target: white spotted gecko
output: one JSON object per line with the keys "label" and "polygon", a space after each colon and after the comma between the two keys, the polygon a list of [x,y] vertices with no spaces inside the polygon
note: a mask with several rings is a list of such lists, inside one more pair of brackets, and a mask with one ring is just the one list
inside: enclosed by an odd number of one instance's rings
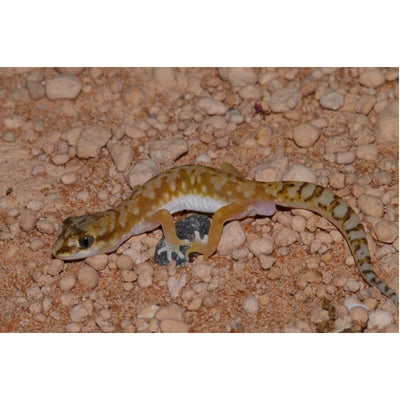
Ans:
{"label": "white spotted gecko", "polygon": [[[93,255],[112,252],[131,236],[155,229],[161,225],[169,247],[161,250],[173,251],[183,258],[179,246],[187,246],[186,256],[192,253],[202,253],[205,260],[215,252],[225,222],[256,215],[271,216],[276,212],[276,206],[303,208],[316,212],[331,221],[342,233],[346,239],[362,276],[370,285],[375,286],[398,306],[399,302],[398,296],[374,271],[368,247],[366,234],[360,219],[349,205],[330,190],[312,183],[291,181],[283,182],[258,182],[247,179],[230,164],[224,163],[220,170],[198,165],[181,166],[167,170],[142,185],[135,186],[130,197],[111,210],[67,218],[63,224],[62,231],[53,247],[53,256],[65,260],[82,259]],[[172,213],[187,210],[214,214],[210,227],[208,237],[191,242],[177,238]]]}

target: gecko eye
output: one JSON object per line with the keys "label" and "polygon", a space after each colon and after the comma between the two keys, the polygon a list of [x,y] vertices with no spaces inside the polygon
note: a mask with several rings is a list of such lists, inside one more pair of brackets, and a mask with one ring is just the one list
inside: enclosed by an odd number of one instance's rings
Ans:
{"label": "gecko eye", "polygon": [[92,236],[89,236],[81,238],[78,240],[79,246],[79,247],[85,249],[91,247],[94,242],[94,237]]}

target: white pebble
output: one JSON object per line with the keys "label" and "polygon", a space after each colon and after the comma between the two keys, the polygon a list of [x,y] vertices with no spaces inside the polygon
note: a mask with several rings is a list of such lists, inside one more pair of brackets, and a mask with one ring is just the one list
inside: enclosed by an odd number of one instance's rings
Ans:
{"label": "white pebble", "polygon": [[90,126],[82,131],[80,135],[79,139],[76,145],[77,153],[77,157],[85,159],[98,156],[100,149],[107,144],[111,137],[111,133],[110,129],[105,128],[98,126]]}
{"label": "white pebble", "polygon": [[245,120],[241,113],[237,110],[228,110],[225,115],[225,119],[228,123],[232,123],[238,125],[244,122]]}
{"label": "white pebble", "polygon": [[19,222],[19,226],[23,231],[27,232],[33,230],[36,224],[36,222],[38,218],[35,212],[31,211],[23,211],[20,216]]}
{"label": "white pebble", "polygon": [[174,161],[182,155],[188,151],[188,147],[187,142],[183,139],[168,139],[164,140],[153,141],[148,144],[148,150],[150,157],[154,162],[163,163],[169,163]]}
{"label": "white pebble", "polygon": [[384,210],[384,206],[382,201],[380,197],[368,195],[361,195],[358,200],[358,204],[362,212],[369,216],[380,218],[383,216]]}
{"label": "white pebble", "polygon": [[292,180],[297,181],[302,181],[307,182],[316,183],[317,179],[315,172],[312,169],[301,164],[295,164],[286,170],[286,171],[282,176],[282,180],[284,181],[288,181]]}
{"label": "white pebble", "polygon": [[66,275],[61,278],[59,282],[59,286],[62,291],[68,291],[72,289],[75,285],[76,284],[76,280],[74,276],[72,275]]}
{"label": "white pebble", "polygon": [[227,109],[228,109],[226,105],[220,101],[212,98],[200,98],[195,104],[195,110],[204,114],[211,115],[222,115],[226,113]]}
{"label": "white pebble", "polygon": [[93,268],[88,266],[84,266],[79,269],[78,274],[78,280],[84,287],[92,289],[97,286],[99,277],[98,272]]}
{"label": "white pebble", "polygon": [[80,322],[85,320],[88,316],[88,311],[84,305],[80,303],[72,307],[69,312],[70,318],[73,322]]}
{"label": "white pebble", "polygon": [[66,331],[69,333],[79,333],[81,331],[81,327],[78,323],[72,322],[73,323],[69,323],[64,327],[66,327]]}
{"label": "white pebble", "polygon": [[132,147],[126,144],[114,143],[108,145],[107,148],[109,151],[114,163],[116,167],[119,172],[123,172],[127,171],[131,164],[133,160],[133,152]]}
{"label": "white pebble", "polygon": [[384,311],[378,310],[371,313],[369,318],[368,325],[368,329],[375,329],[379,330],[384,328],[389,325],[393,322],[393,318],[392,314],[386,311]]}
{"label": "white pebble", "polygon": [[388,243],[392,243],[398,238],[399,230],[398,224],[394,222],[385,219],[380,221],[375,225],[375,230],[377,237],[380,242]]}
{"label": "white pebble", "polygon": [[296,107],[300,103],[302,96],[301,92],[295,88],[282,88],[273,92],[271,98],[270,104],[270,108],[274,113],[278,113],[287,111]]}
{"label": "white pebble", "polygon": [[47,273],[50,275],[54,276],[59,274],[64,268],[64,263],[62,260],[56,259],[52,259],[47,266]]}
{"label": "white pebble", "polygon": [[36,224],[36,228],[41,232],[47,234],[53,234],[55,229],[53,223],[47,220],[41,219]]}
{"label": "white pebble", "polygon": [[299,240],[299,234],[296,232],[289,228],[284,226],[280,226],[280,227],[275,230],[274,229],[273,236],[274,242],[277,247],[284,247],[289,246],[298,240]]}
{"label": "white pebble", "polygon": [[363,287],[362,283],[357,280],[353,278],[348,278],[344,286],[344,289],[353,293],[354,293],[358,291]]}
{"label": "white pebble", "polygon": [[155,316],[155,314],[160,307],[159,306],[155,304],[151,304],[151,305],[145,307],[141,309],[142,310],[138,313],[137,318],[144,319],[153,319]]}
{"label": "white pebble", "polygon": [[368,311],[363,307],[359,306],[355,306],[350,309],[349,314],[353,321],[361,326],[365,326],[368,320]]}
{"label": "white pebble", "polygon": [[2,135],[2,139],[6,142],[7,142],[11,143],[15,141],[15,137],[14,133],[10,132],[4,132]]}
{"label": "white pebble", "polygon": [[293,139],[297,146],[306,148],[313,146],[318,139],[320,135],[319,129],[312,125],[307,123],[305,123],[295,127],[293,133]]}
{"label": "white pebble", "polygon": [[375,68],[368,68],[365,70],[360,74],[359,81],[361,85],[371,88],[376,88],[382,85],[385,81],[385,77],[384,75],[379,69]]}
{"label": "white pebble", "polygon": [[233,68],[223,67],[218,68],[218,72],[222,80],[228,81],[232,88],[238,87],[239,86],[243,86],[247,84],[253,84],[257,82],[257,72],[255,68],[243,67],[235,67]]}
{"label": "white pebble", "polygon": [[73,172],[69,172],[64,174],[63,174],[60,179],[63,184],[65,185],[69,185],[74,183],[77,181],[77,177],[75,173]]}
{"label": "white pebble", "polygon": [[110,257],[106,254],[99,254],[101,255],[96,255],[85,259],[85,263],[96,270],[99,271],[103,270],[107,265],[109,258]]}
{"label": "white pebble", "polygon": [[262,96],[262,91],[259,85],[255,84],[248,84],[241,89],[239,90],[239,94],[242,99],[249,100],[259,100]]}
{"label": "white pebble", "polygon": [[45,83],[46,95],[49,100],[64,99],[75,99],[78,95],[82,88],[81,81],[76,76],[68,75],[64,75],[62,76],[53,76],[47,77]]}
{"label": "white pebble", "polygon": [[149,271],[145,270],[141,272],[140,272],[138,276],[138,283],[139,287],[144,288],[148,287],[148,286],[152,285],[152,275]]}
{"label": "white pebble", "polygon": [[258,258],[259,258],[261,266],[264,270],[268,270],[269,269],[272,267],[276,260],[275,258],[270,256],[266,256],[261,254]]}
{"label": "white pebble", "polygon": [[187,333],[189,329],[186,323],[182,322],[183,321],[169,320],[164,320],[160,322],[160,325],[162,332],[167,333]]}
{"label": "white pebble", "polygon": [[381,143],[392,144],[398,144],[399,140],[399,105],[398,101],[394,101],[389,103],[380,114],[378,119],[376,123],[375,134],[376,140]]}
{"label": "white pebble", "polygon": [[221,236],[220,240],[218,244],[217,251],[222,254],[228,253],[234,249],[238,248],[243,245],[246,240],[246,236],[241,225],[239,221],[232,221],[224,226],[223,232]]}
{"label": "white pebble", "polygon": [[274,244],[272,238],[269,236],[264,236],[264,237],[251,240],[248,245],[250,251],[257,257],[263,254],[263,255],[267,255],[272,253],[274,248]]}
{"label": "white pebble", "polygon": [[66,164],[69,160],[70,159],[69,155],[65,153],[66,154],[57,154],[52,157],[51,161],[56,165],[62,165]]}
{"label": "white pebble", "polygon": [[252,294],[250,294],[244,299],[243,304],[243,308],[247,313],[254,314],[258,312],[259,308],[259,302],[256,296]]}
{"label": "white pebble", "polygon": [[130,187],[132,188],[137,185],[140,185],[146,182],[155,176],[159,174],[159,170],[156,164],[153,160],[147,159],[138,162],[129,172],[127,176],[127,181]]}
{"label": "white pebble", "polygon": [[170,320],[183,321],[183,311],[177,304],[173,303],[168,306],[162,307],[156,311],[155,316],[154,316],[157,320],[161,321],[166,320]]}
{"label": "white pebble", "polygon": [[378,151],[378,147],[374,144],[367,144],[357,147],[356,154],[358,158],[362,160],[373,161],[377,159]]}
{"label": "white pebble", "polygon": [[320,97],[319,101],[322,107],[331,110],[338,110],[344,103],[344,96],[340,93],[336,92],[332,90],[330,90],[326,92]]}
{"label": "white pebble", "polygon": [[356,156],[354,152],[355,151],[349,151],[345,152],[341,152],[336,154],[336,162],[343,165],[350,164],[354,162]]}

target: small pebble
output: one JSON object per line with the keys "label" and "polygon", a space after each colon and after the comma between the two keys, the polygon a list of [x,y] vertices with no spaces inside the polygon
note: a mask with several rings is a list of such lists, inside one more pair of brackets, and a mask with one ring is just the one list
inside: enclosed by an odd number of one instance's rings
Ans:
{"label": "small pebble", "polygon": [[171,297],[172,298],[176,298],[183,287],[186,285],[187,281],[187,275],[185,274],[181,274],[178,279],[172,276],[168,278],[167,285],[169,293]]}
{"label": "small pebble", "polygon": [[56,165],[63,165],[67,163],[69,161],[70,157],[68,154],[55,154],[51,159],[52,162]]}
{"label": "small pebble", "polygon": [[99,254],[101,255],[96,255],[85,259],[85,263],[96,270],[96,271],[100,271],[104,269],[107,265],[109,258],[110,257],[106,254]]}
{"label": "small pebble", "polygon": [[101,148],[107,144],[111,137],[111,130],[103,127],[94,125],[84,129],[81,133],[78,141],[76,145],[77,155],[78,158],[88,159],[89,158],[98,156]]}
{"label": "small pebble", "polygon": [[382,201],[381,198],[375,196],[367,195],[361,195],[358,200],[358,204],[362,212],[369,216],[380,218],[383,216],[384,212],[384,206]]}
{"label": "small pebble", "polygon": [[159,169],[154,161],[149,159],[148,159],[137,162],[134,166],[128,173],[127,177],[127,181],[130,187],[132,188],[137,185],[141,185],[159,174]]}
{"label": "small pebble", "polygon": [[78,281],[86,288],[92,289],[96,287],[98,283],[99,277],[98,272],[93,268],[88,266],[84,266],[79,269],[78,274]]}
{"label": "small pebble", "polygon": [[201,307],[202,303],[202,298],[200,297],[195,297],[195,298],[191,300],[187,306],[187,309],[190,311],[195,311],[199,309]]}
{"label": "small pebble", "polygon": [[389,103],[380,114],[375,126],[375,135],[377,142],[388,144],[397,144],[399,140],[399,105],[398,101],[394,101]]}
{"label": "small pebble", "polygon": [[385,81],[385,77],[383,73],[379,69],[375,68],[367,68],[360,74],[359,81],[361,85],[371,88],[376,88],[382,85]]}
{"label": "small pebble", "polygon": [[353,278],[349,278],[346,282],[344,286],[344,289],[353,293],[354,293],[358,291],[363,287],[362,283],[357,280]]}
{"label": "small pebble", "polygon": [[220,101],[212,98],[200,98],[195,104],[195,110],[204,114],[211,115],[224,115],[228,109],[226,105]]}
{"label": "small pebble", "polygon": [[39,238],[32,238],[30,242],[29,247],[32,251],[36,251],[41,249],[45,247],[46,246],[46,242]]}
{"label": "small pebble", "polygon": [[134,264],[132,258],[127,255],[123,254],[117,258],[116,264],[119,269],[124,270],[129,270],[133,268]]}
{"label": "small pebble", "polygon": [[173,303],[168,306],[162,307],[158,309],[155,315],[155,318],[160,321],[166,320],[170,320],[183,321],[183,311],[177,304]]}
{"label": "small pebble", "polygon": [[270,108],[272,112],[277,113],[285,112],[296,107],[300,102],[302,97],[302,93],[296,88],[280,88],[272,93],[270,104]]}
{"label": "small pebble", "polygon": [[81,81],[76,76],[68,75],[63,75],[61,76],[51,76],[46,78],[45,85],[46,95],[49,100],[64,99],[75,99],[81,91],[82,87]]}
{"label": "small pebble", "polygon": [[384,328],[389,325],[393,322],[393,318],[392,314],[386,311],[385,311],[377,310],[379,311],[374,311],[370,314],[368,322],[368,329],[375,329],[379,330]]}
{"label": "small pebble", "polygon": [[189,330],[188,326],[184,322],[175,320],[170,320],[166,319],[168,320],[161,320],[160,325],[162,332],[167,333],[187,333]]}
{"label": "small pebble", "polygon": [[356,157],[354,151],[346,151],[348,152],[344,152],[338,153],[336,155],[336,162],[339,164],[344,164],[344,165],[353,163]]}
{"label": "small pebble", "polygon": [[274,242],[277,247],[285,247],[289,246],[300,239],[298,233],[289,228],[284,226],[280,226],[279,228],[275,229],[272,236],[273,236]]}
{"label": "small pebble", "polygon": [[167,164],[174,161],[184,154],[188,151],[188,146],[186,141],[182,139],[168,139],[164,140],[153,141],[148,144],[148,150],[150,157],[154,162],[163,163]]}
{"label": "small pebble", "polygon": [[378,147],[374,144],[367,144],[357,147],[356,154],[358,158],[362,160],[373,161],[377,159],[378,151]]}
{"label": "small pebble", "polygon": [[47,234],[53,234],[55,230],[53,223],[50,222],[50,221],[42,219],[40,219],[36,224],[36,228],[41,232]]}
{"label": "small pebble", "polygon": [[305,148],[310,147],[314,145],[318,139],[320,135],[319,129],[312,125],[307,123],[295,126],[293,133],[293,139],[297,146]]}
{"label": "small pebble", "polygon": [[344,96],[340,93],[330,90],[325,93],[320,97],[319,101],[322,107],[326,109],[333,110],[335,111],[342,107],[344,103]]}
{"label": "small pebble", "polygon": [[363,327],[367,324],[368,318],[368,311],[363,307],[358,306],[351,308],[349,312],[350,316],[355,323]]}
{"label": "small pebble", "polygon": [[310,168],[304,165],[300,164],[295,164],[286,170],[287,171],[283,174],[282,179],[284,181],[291,180],[308,182],[315,183],[316,183],[317,179],[315,172]]}
{"label": "small pebble", "polygon": [[116,167],[119,172],[124,172],[128,170],[133,160],[133,152],[132,147],[126,144],[114,143],[107,146],[114,163]]}
{"label": "small pebble", "polygon": [[123,282],[133,282],[137,280],[138,279],[138,275],[132,270],[121,270],[121,278]]}
{"label": "small pebble", "polygon": [[247,313],[254,314],[258,312],[259,308],[259,302],[256,296],[252,294],[250,294],[244,299],[243,304],[243,308]]}
{"label": "small pebble", "polygon": [[238,248],[244,244],[246,240],[246,236],[241,225],[239,221],[233,221],[228,223],[224,226],[222,235],[218,244],[217,251],[222,254],[228,253],[234,249]]}
{"label": "small pebble", "polygon": [[72,307],[69,312],[70,317],[71,321],[76,322],[81,322],[85,320],[88,316],[89,315],[87,310],[85,306],[84,305],[80,303]]}
{"label": "small pebble", "polygon": [[138,281],[137,279],[139,287],[144,288],[148,287],[152,285],[152,275],[148,270],[147,272],[146,270],[140,273],[139,272]]}
{"label": "small pebble", "polygon": [[77,177],[75,173],[73,172],[69,172],[64,174],[63,174],[60,179],[63,184],[66,185],[70,185],[76,182],[77,181]]}
{"label": "small pebble", "polygon": [[53,259],[55,260],[51,260],[47,267],[47,273],[50,275],[54,276],[59,274],[64,268],[64,263],[63,261],[58,259]]}
{"label": "small pebble", "polygon": [[15,137],[14,133],[10,132],[4,132],[2,135],[3,142],[4,141],[10,143],[16,142],[15,141]]}
{"label": "small pebble", "polygon": [[142,309],[137,316],[137,318],[144,319],[151,319],[155,318],[155,314],[160,307],[158,305],[154,304],[147,306]]}
{"label": "small pebble", "polygon": [[38,218],[36,213],[32,211],[23,211],[20,216],[19,222],[19,226],[23,231],[28,232],[34,229],[35,226]]}
{"label": "small pebble", "polygon": [[257,257],[261,255],[267,255],[272,253],[274,249],[274,245],[273,241],[271,237],[264,236],[264,237],[251,240],[248,245],[250,251]]}
{"label": "small pebble", "polygon": [[65,292],[70,290],[75,286],[76,282],[76,280],[74,276],[72,275],[68,275],[64,276],[60,279],[59,284],[60,289]]}
{"label": "small pebble", "polygon": [[243,67],[235,67],[233,68],[223,67],[218,68],[218,72],[221,78],[225,81],[229,82],[230,86],[233,88],[246,85],[247,84],[253,84],[257,82],[257,73],[255,68]]}
{"label": "small pebble", "polygon": [[78,323],[72,322],[70,323],[68,323],[65,327],[67,332],[70,333],[79,333],[81,331],[81,327]]}
{"label": "small pebble", "polygon": [[375,225],[375,230],[378,240],[385,243],[392,243],[398,238],[399,230],[398,224],[395,223],[391,221],[385,219],[380,221]]}

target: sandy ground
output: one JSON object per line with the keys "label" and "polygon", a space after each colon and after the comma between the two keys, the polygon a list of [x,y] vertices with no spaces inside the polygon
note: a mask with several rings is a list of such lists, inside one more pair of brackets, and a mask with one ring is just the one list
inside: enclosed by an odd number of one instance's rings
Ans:
{"label": "sandy ground", "polygon": [[[158,230],[131,239],[114,254],[92,261],[61,262],[52,258],[51,249],[66,216],[105,210],[128,196],[133,184],[152,169],[141,172],[134,169],[138,162],[149,159],[159,171],[178,165],[198,163],[218,167],[224,162],[231,163],[246,176],[261,180],[310,179],[329,187],[342,196],[359,212],[370,238],[370,248],[377,272],[398,294],[398,69],[325,68],[195,69],[85,68],[79,69],[10,69],[0,69],[0,331],[5,332],[290,332],[394,332],[398,331],[398,311],[391,302],[364,282],[353,262],[344,239],[325,219],[309,212],[281,209],[271,218],[249,218],[226,228],[233,230],[224,237],[226,249],[217,253],[205,265],[200,257],[183,267],[156,265],[151,258],[162,231]],[[269,237],[273,248],[268,249],[254,239]]]}

